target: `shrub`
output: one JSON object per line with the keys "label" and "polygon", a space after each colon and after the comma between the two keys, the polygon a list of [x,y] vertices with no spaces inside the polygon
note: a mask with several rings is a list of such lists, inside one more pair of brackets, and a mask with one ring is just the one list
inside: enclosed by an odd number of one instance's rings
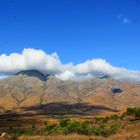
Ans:
{"label": "shrub", "polygon": [[140,119],[140,108],[136,110],[138,111],[135,112],[135,117],[136,119]]}
{"label": "shrub", "polygon": [[61,127],[66,127],[70,121],[69,119],[61,119],[59,123]]}
{"label": "shrub", "polygon": [[80,123],[78,122],[72,121],[68,121],[66,126],[65,127],[65,134],[77,133],[80,126]]}
{"label": "shrub", "polygon": [[103,123],[107,123],[109,119],[109,117],[96,117],[98,118],[94,118],[97,124],[99,122]]}
{"label": "shrub", "polygon": [[[46,125],[45,128],[45,134],[48,135],[55,135],[62,134],[66,135],[75,133],[77,134],[84,135],[88,135],[105,136],[109,136],[116,133],[119,128],[120,128],[121,124],[121,122],[117,121],[112,125],[108,126],[107,124],[99,125],[95,125],[93,126],[87,122],[79,122],[67,120],[60,120],[60,123],[55,125]],[[101,122],[105,122],[110,118],[106,117],[108,118],[96,118],[97,121]]]}
{"label": "shrub", "polygon": [[137,110],[137,108],[127,108],[126,114],[129,115],[135,115],[135,114]]}
{"label": "shrub", "polygon": [[120,117],[119,117],[121,120],[125,118],[123,117],[127,117],[125,116],[128,114],[124,113],[123,114],[122,113]]}
{"label": "shrub", "polygon": [[96,135],[97,136],[103,136],[104,135],[104,131],[105,127],[104,125],[99,125],[101,126],[94,126],[92,129],[92,134]]}
{"label": "shrub", "polygon": [[78,129],[77,134],[91,135],[92,131],[91,133],[91,127],[87,122],[83,122],[83,124],[82,122]]}
{"label": "shrub", "polygon": [[55,132],[54,131],[54,130],[57,125],[53,124],[55,125],[46,125],[45,128],[45,133],[46,135],[50,135]]}
{"label": "shrub", "polygon": [[121,122],[120,121],[116,121],[111,127],[111,131],[113,134],[117,132],[116,131],[121,127]]}
{"label": "shrub", "polygon": [[59,125],[50,125],[52,126],[47,125],[45,128],[45,132],[47,135],[56,134],[64,134],[66,135],[74,133],[88,135],[92,134],[91,133],[91,126],[86,122],[81,123],[79,122],[67,120],[60,120],[60,121]]}
{"label": "shrub", "polygon": [[110,119],[115,120],[119,117],[118,116],[117,114],[114,114],[110,116]]}
{"label": "shrub", "polygon": [[27,129],[21,130],[17,129],[12,132],[11,133],[12,136],[15,137],[24,136],[22,135],[28,136],[32,136],[33,134],[32,130]]}
{"label": "shrub", "polygon": [[127,116],[128,115],[134,116],[136,119],[140,119],[140,108],[128,108],[126,112]]}

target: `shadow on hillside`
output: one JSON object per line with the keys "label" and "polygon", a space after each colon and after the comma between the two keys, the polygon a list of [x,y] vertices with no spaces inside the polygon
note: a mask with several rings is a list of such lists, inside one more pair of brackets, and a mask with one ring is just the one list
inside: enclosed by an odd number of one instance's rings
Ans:
{"label": "shadow on hillside", "polygon": [[37,115],[42,115],[47,116],[52,115],[56,115],[60,116],[65,115],[79,115],[83,116],[94,115],[99,115],[103,112],[102,111],[110,112],[114,113],[120,111],[108,107],[96,105],[92,105],[84,103],[81,103],[71,104],[63,102],[59,103],[60,102],[56,103],[49,103],[45,105],[40,105],[29,107],[25,107],[20,109],[25,113],[19,113],[13,112],[11,111],[0,114],[0,120],[6,119],[7,120],[16,119],[22,117],[33,117]]}
{"label": "shadow on hillside", "polygon": [[114,112],[118,112],[118,110],[112,109],[108,107],[102,106],[92,105],[84,103],[69,104],[64,102],[62,103],[63,102],[59,103],[59,102],[57,103],[51,103],[44,105],[39,106],[35,106],[23,108],[23,110],[28,112],[33,111],[40,115],[98,115],[103,111]]}

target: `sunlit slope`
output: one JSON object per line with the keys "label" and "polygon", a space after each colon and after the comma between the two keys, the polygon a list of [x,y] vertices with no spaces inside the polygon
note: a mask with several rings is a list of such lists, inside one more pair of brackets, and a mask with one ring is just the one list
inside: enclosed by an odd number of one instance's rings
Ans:
{"label": "sunlit slope", "polygon": [[[111,109],[118,111],[123,110],[129,107],[140,106],[140,83],[133,82],[127,81],[115,80],[108,76],[98,78],[94,78],[89,80],[83,81],[63,81],[53,76],[46,76],[38,71],[32,70],[30,71],[23,71],[14,76],[4,79],[0,80],[0,111],[2,112],[7,110],[11,110],[35,106],[46,106],[43,108],[52,112],[56,110],[60,112],[64,110],[68,111],[75,107],[75,109],[79,109],[81,113],[85,111],[91,111],[91,115],[94,108],[99,110],[104,108],[103,107]],[[85,110],[80,108],[84,105],[87,107]]]}

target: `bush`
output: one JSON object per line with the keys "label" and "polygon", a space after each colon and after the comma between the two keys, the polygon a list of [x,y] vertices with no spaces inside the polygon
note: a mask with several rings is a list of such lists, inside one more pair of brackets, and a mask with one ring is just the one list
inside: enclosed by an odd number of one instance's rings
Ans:
{"label": "bush", "polygon": [[[55,133],[57,131],[55,130],[56,128],[54,128],[58,126],[56,125],[46,125],[45,128],[45,134],[48,135],[52,135],[50,134]],[[54,133],[54,129],[55,131]]]}
{"label": "bush", "polygon": [[116,133],[116,132],[121,126],[121,122],[120,121],[116,121],[111,127],[111,129],[112,133]]}
{"label": "bush", "polygon": [[122,113],[124,114],[120,114],[122,115],[119,117],[121,120],[125,118],[123,117],[126,117],[126,113]]}
{"label": "bush", "polygon": [[109,117],[96,117],[98,118],[94,118],[97,124],[99,122],[103,123],[107,123],[109,119]]}
{"label": "bush", "polygon": [[67,120],[60,120],[60,121],[59,125],[47,125],[45,128],[45,133],[46,135],[59,134],[64,134],[66,135],[75,133],[78,134],[90,135],[91,133],[91,126],[86,122],[81,123],[79,122]]}
{"label": "bush", "polygon": [[140,119],[140,108],[136,110],[138,111],[135,112],[135,117],[136,119]]}
{"label": "bush", "polygon": [[[105,136],[110,136],[112,134],[116,133],[116,132],[120,126],[122,124],[119,122],[115,122],[112,126],[108,127],[104,124],[105,125],[98,125],[92,126],[86,122],[79,122],[67,120],[60,120],[60,123],[55,125],[46,125],[45,128],[45,134],[48,135],[55,135],[62,134],[66,135],[75,133],[77,134],[84,135],[88,135]],[[97,118],[97,121],[102,122],[106,122],[106,119],[108,120],[108,118],[101,118]]]}
{"label": "bush", "polygon": [[92,129],[92,134],[96,135],[97,136],[103,136],[104,134],[105,127],[102,125],[98,126],[94,126]]}
{"label": "bush", "polygon": [[77,134],[91,135],[92,131],[91,132],[91,127],[87,122],[83,122],[83,124],[82,122],[78,129]]}
{"label": "bush", "polygon": [[61,127],[66,127],[70,121],[69,119],[61,119],[59,123]]}
{"label": "bush", "polygon": [[77,133],[79,128],[80,128],[80,123],[78,122],[72,121],[68,121],[66,126],[65,127],[65,134]]}
{"label": "bush", "polygon": [[110,119],[115,120],[119,119],[118,118],[118,115],[116,114],[114,114],[110,116]]}
{"label": "bush", "polygon": [[135,115],[135,114],[137,110],[137,108],[127,108],[126,114],[129,115]]}
{"label": "bush", "polygon": [[126,115],[130,115],[135,117],[136,119],[140,119],[140,108],[128,108],[126,112]]}
{"label": "bush", "polygon": [[33,134],[32,130],[27,129],[21,130],[17,130],[19,129],[15,130],[12,132],[11,131],[11,136],[15,137],[24,136],[22,135],[28,136],[32,136]]}

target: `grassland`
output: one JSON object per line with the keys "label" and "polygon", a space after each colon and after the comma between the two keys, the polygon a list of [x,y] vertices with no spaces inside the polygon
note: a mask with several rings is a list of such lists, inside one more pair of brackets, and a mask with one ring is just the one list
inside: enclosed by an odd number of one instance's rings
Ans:
{"label": "grassland", "polygon": [[134,140],[139,140],[140,138],[140,109],[138,108],[129,108],[125,113],[121,114],[116,114],[108,116],[101,117],[87,116],[81,116],[77,115],[73,116],[72,115],[58,116],[21,116],[13,114],[6,114],[10,116],[0,116],[0,132],[6,132],[15,140]]}

